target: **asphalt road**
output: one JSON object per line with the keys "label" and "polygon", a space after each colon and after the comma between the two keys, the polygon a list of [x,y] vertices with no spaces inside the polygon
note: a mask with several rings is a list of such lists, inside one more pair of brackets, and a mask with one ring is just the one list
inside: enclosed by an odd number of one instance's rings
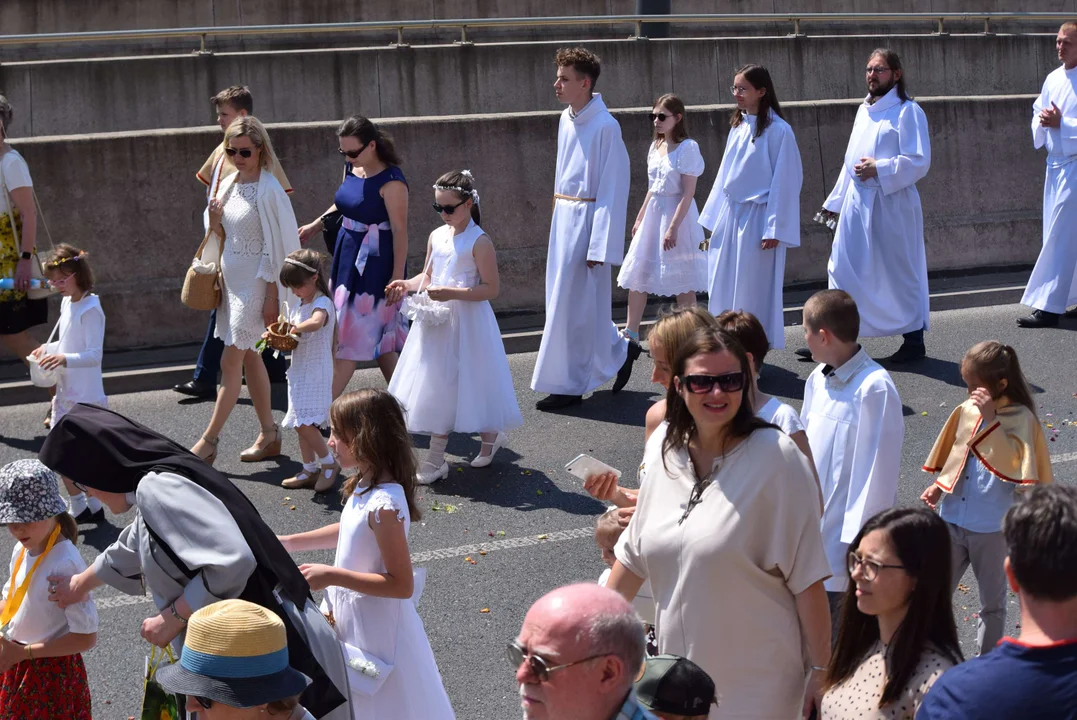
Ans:
{"label": "asphalt road", "polygon": [[[505,644],[515,636],[528,606],[547,590],[565,583],[595,580],[604,567],[591,538],[591,525],[603,506],[583,493],[580,482],[563,471],[565,462],[586,451],[633,476],[641,455],[644,412],[659,395],[649,381],[651,362],[643,355],[629,386],[617,396],[602,388],[571,415],[542,414],[532,408],[538,396],[529,389],[535,353],[509,357],[525,421],[490,468],[474,470],[464,462],[480,450],[478,438],[452,437],[448,452],[457,463],[446,480],[420,492],[423,521],[412,525],[411,547],[417,565],[427,568],[427,586],[419,608],[458,718],[470,720],[502,720],[520,716],[513,673],[504,659]],[[891,371],[905,405],[906,427],[899,503],[915,504],[928,479],[919,469],[949,411],[967,395],[957,367],[966,349],[977,341],[994,337],[1015,347],[1037,394],[1040,418],[1055,427],[1047,430],[1057,478],[1071,483],[1077,472],[1077,417],[1077,382],[1072,367],[1077,348],[1077,321],[1067,320],[1057,330],[1018,330],[1013,320],[1026,310],[1012,305],[933,313],[928,337],[929,359],[908,370]],[[149,647],[138,635],[141,620],[154,612],[147,599],[123,596],[108,587],[96,593],[101,622],[98,646],[86,656],[96,718],[121,720],[140,711],[142,660]],[[311,491],[285,491],[278,482],[299,469],[291,459],[244,466],[237,454],[252,441],[258,428],[253,409],[244,398],[221,437],[219,465],[261,509],[267,522],[281,534],[313,529],[338,519],[339,498],[314,498]],[[208,402],[180,402],[170,390],[113,397],[112,407],[189,445],[193,444],[207,423],[212,408]],[[44,404],[0,408],[0,463],[35,454],[43,439]],[[787,350],[772,352],[763,375],[763,388],[799,407],[805,379],[813,366],[799,361]],[[971,570],[954,599],[958,627],[966,654],[974,652],[977,597]],[[89,562],[131,519],[111,516],[102,527],[88,526],[81,550]],[[894,352],[900,339],[865,340],[868,351],[877,358]],[[358,372],[351,387],[384,386],[379,372]],[[785,330],[789,349],[803,345],[799,327]],[[300,555],[301,561],[332,562],[330,552]],[[5,532],[0,539],[0,556],[9,557],[12,540]],[[276,389],[274,403],[281,417],[286,403],[283,388]],[[1016,599],[1012,597],[1007,631],[1013,633],[1017,617]],[[299,455],[294,433],[285,437],[285,453]]]}

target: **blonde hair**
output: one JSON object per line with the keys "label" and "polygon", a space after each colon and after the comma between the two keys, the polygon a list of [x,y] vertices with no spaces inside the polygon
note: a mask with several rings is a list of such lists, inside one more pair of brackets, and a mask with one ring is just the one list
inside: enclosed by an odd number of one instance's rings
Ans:
{"label": "blonde hair", "polygon": [[659,345],[666,356],[667,362],[671,365],[679,350],[694,334],[698,330],[706,328],[719,328],[718,322],[707,310],[699,306],[679,307],[664,310],[647,335],[652,347]]}
{"label": "blonde hair", "polygon": [[596,518],[595,527],[595,540],[599,547],[605,548],[607,539],[610,546],[615,545],[623,531],[618,521],[618,508],[611,508]]}
{"label": "blonde hair", "polygon": [[250,139],[253,145],[261,151],[260,164],[263,169],[271,170],[277,166],[277,159],[269,136],[264,126],[255,116],[238,116],[226,129],[224,137],[224,147],[229,148],[232,140],[238,137],[246,137]]}

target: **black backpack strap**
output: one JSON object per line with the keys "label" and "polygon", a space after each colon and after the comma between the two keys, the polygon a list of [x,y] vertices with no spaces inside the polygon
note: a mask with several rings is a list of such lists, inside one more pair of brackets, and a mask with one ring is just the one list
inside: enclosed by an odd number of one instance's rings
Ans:
{"label": "black backpack strap", "polygon": [[191,570],[159,536],[146,521],[144,517],[141,517],[143,525],[155,543],[173,563],[188,579],[192,579],[199,574]]}

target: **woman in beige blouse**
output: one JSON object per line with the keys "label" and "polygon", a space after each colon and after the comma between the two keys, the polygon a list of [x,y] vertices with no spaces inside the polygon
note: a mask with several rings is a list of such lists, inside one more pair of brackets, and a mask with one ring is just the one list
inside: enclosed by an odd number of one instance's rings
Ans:
{"label": "woman in beige blouse", "polygon": [[647,443],[636,512],[615,550],[616,560],[607,585],[632,600],[644,580],[649,578],[655,599],[659,651],[687,657],[704,669],[715,682],[722,708],[712,708],[710,716],[746,720],[792,720],[819,696],[829,652],[829,613],[822,581],[830,575],[819,528],[820,512],[816,485],[809,462],[792,441],[776,427],[757,418],[751,405],[753,375],[746,353],[736,339],[719,329],[700,329],[685,343],[673,361],[673,380],[667,394],[666,425],[658,426]]}
{"label": "woman in beige blouse", "polygon": [[837,644],[827,671],[821,715],[822,720],[912,720],[925,694],[944,671],[962,661],[950,599],[950,541],[946,523],[927,509],[896,508],[874,515],[851,543],[847,566],[851,580],[845,595]]}

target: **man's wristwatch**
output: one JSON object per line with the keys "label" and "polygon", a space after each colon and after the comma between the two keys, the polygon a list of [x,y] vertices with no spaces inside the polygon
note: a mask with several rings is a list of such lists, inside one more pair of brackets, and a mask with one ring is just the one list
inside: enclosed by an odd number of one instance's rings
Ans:
{"label": "man's wristwatch", "polygon": [[21,259],[24,260],[28,260],[32,259],[32,253],[29,251],[23,251],[21,254]]}

